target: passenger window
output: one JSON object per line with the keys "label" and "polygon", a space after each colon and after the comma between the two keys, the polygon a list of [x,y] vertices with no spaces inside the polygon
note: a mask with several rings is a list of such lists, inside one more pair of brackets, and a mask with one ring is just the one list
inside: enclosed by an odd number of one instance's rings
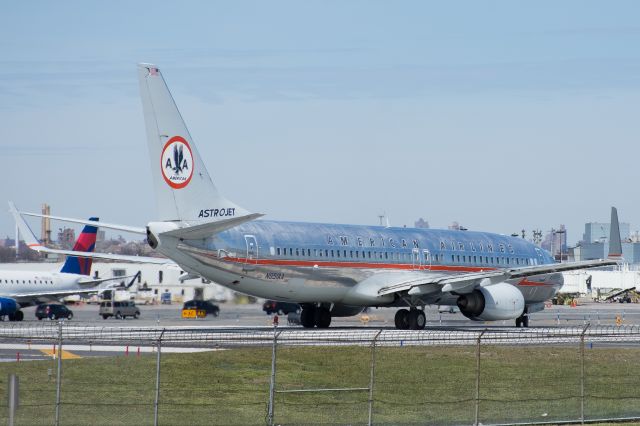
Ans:
{"label": "passenger window", "polygon": [[289,252],[290,256],[293,256],[293,248],[289,248]]}
{"label": "passenger window", "polygon": [[336,250],[336,254],[339,259],[340,256],[340,250]]}
{"label": "passenger window", "polygon": [[296,248],[296,256],[299,257],[300,256],[299,252],[299,248]]}
{"label": "passenger window", "polygon": [[279,246],[276,250],[277,255],[280,256],[281,252]]}
{"label": "passenger window", "polygon": [[311,256],[311,249],[307,249],[307,253],[310,258]]}

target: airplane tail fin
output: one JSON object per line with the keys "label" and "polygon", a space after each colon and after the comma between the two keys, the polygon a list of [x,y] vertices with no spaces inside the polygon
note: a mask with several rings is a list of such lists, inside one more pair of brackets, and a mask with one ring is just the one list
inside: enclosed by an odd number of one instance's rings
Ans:
{"label": "airplane tail fin", "polygon": [[170,92],[158,67],[150,64],[138,64],[138,72],[152,174],[157,203],[158,219],[162,221],[185,222],[190,225],[227,219],[246,215],[250,213],[221,195],[216,188],[192,139]]}
{"label": "airplane tail fin", "polygon": [[617,210],[614,206],[611,210],[610,236],[609,237],[609,249],[608,258],[611,259],[622,260],[622,251],[621,240]]}
{"label": "airplane tail fin", "polygon": [[[80,252],[94,252],[97,233],[97,227],[89,225],[85,225],[73,248],[73,251]],[[84,258],[73,256],[68,256],[60,272],[83,275],[89,275],[91,270],[92,262],[92,258]],[[98,217],[91,217],[89,221],[98,221]]]}

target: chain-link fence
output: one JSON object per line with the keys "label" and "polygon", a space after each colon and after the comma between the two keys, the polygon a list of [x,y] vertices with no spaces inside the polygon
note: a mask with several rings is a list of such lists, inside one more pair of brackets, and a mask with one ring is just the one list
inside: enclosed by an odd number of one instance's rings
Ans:
{"label": "chain-link fence", "polygon": [[[640,418],[640,327],[600,327],[507,329],[503,328],[408,331],[366,329],[304,330],[293,328],[257,329],[231,328],[153,328],[99,327],[60,323],[34,325],[19,324],[0,327],[0,357],[9,362],[0,363],[0,401],[7,401],[9,374],[19,376],[19,405],[15,413],[15,425],[54,424],[68,425],[279,424],[489,424],[583,422]],[[11,414],[6,404],[2,404],[0,422],[7,423]]]}

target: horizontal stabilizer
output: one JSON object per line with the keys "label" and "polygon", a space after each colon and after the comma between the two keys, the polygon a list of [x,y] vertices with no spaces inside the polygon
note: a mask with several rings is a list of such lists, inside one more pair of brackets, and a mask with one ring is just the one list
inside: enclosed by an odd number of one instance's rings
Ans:
{"label": "horizontal stabilizer", "polygon": [[36,213],[24,212],[17,212],[21,215],[49,218],[49,219],[58,220],[66,222],[75,223],[117,230],[134,233],[146,235],[146,230],[145,228],[129,226],[125,225],[113,224],[101,222],[97,223],[92,221],[72,218],[61,217],[57,216],[45,215]]}
{"label": "horizontal stabilizer", "polygon": [[165,232],[159,235],[163,237],[166,236],[178,238],[185,240],[193,240],[207,238],[213,235],[235,227],[239,225],[259,218],[264,214],[254,213],[247,215],[234,218],[226,219],[214,222],[210,222]]}
{"label": "horizontal stabilizer", "polygon": [[106,253],[86,252],[82,252],[69,250],[53,249],[39,244],[30,248],[39,252],[49,253],[70,256],[74,256],[83,258],[104,259],[120,261],[124,262],[141,263],[164,264],[171,264],[176,263],[170,259],[144,256],[122,255]]}

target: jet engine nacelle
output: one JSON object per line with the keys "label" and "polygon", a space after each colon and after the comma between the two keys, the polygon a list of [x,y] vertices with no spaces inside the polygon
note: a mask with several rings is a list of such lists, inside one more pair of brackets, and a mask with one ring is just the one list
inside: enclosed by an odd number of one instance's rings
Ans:
{"label": "jet engine nacelle", "polygon": [[16,313],[19,309],[19,307],[15,300],[10,298],[0,298],[0,315],[12,315]]}
{"label": "jet engine nacelle", "polygon": [[497,284],[479,288],[470,293],[461,295],[457,301],[457,305],[460,309],[463,315],[473,320],[490,320],[488,321],[514,319],[519,317],[523,314],[525,305],[522,293],[514,286],[504,282]]}

